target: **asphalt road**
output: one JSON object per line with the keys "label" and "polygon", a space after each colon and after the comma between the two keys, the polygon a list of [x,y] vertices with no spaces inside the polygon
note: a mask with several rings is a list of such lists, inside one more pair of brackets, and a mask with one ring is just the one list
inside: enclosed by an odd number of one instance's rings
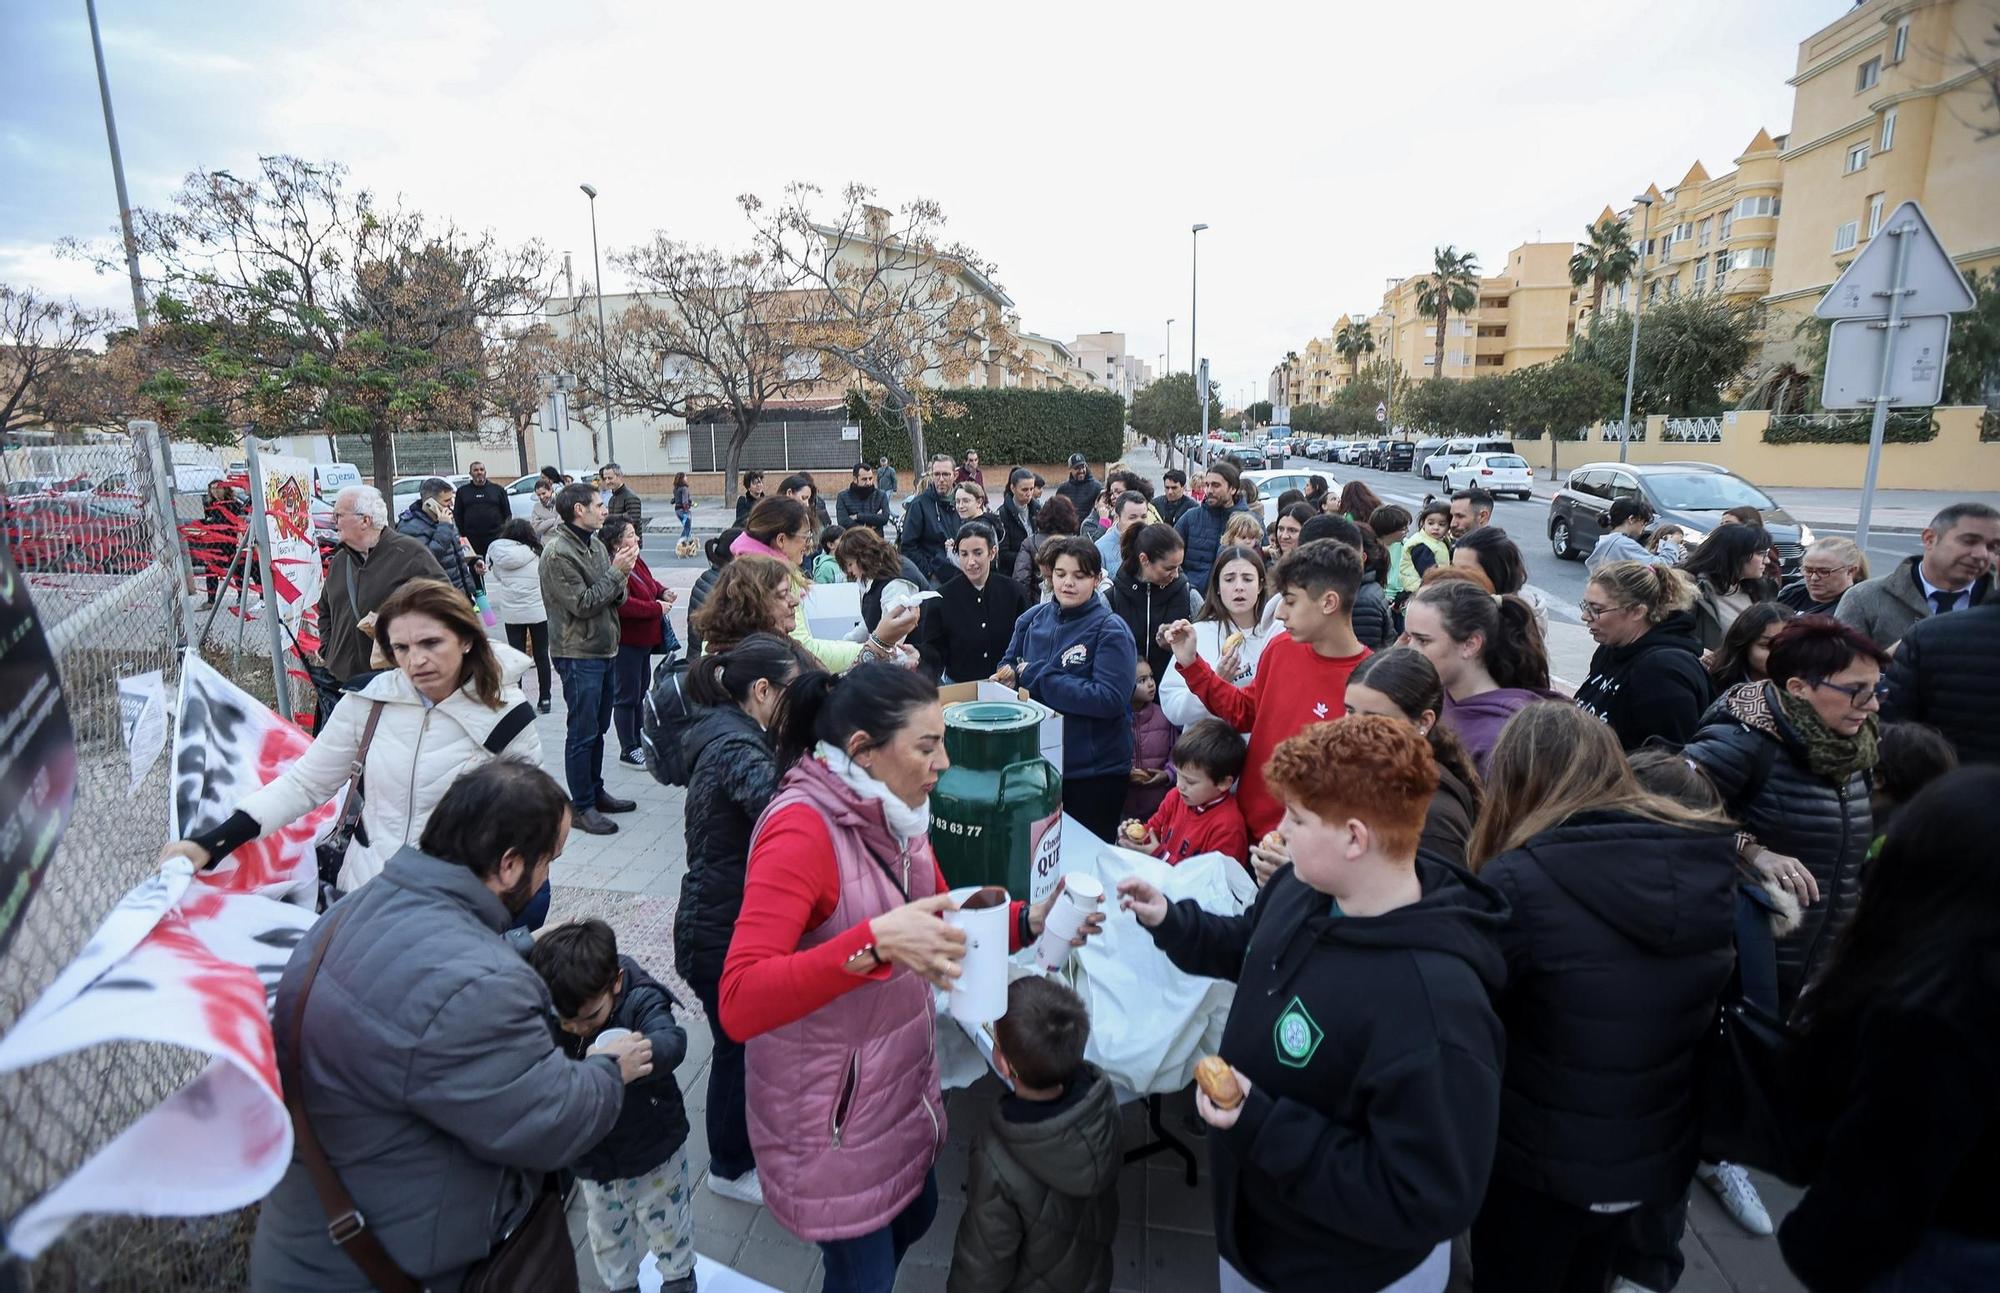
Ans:
{"label": "asphalt road", "polygon": [[[1494,523],[1507,531],[1523,549],[1529,570],[1529,582],[1547,596],[1551,616],[1572,623],[1581,623],[1576,608],[1588,585],[1582,560],[1564,561],[1554,556],[1547,541],[1549,504],[1539,498],[1526,502],[1504,499],[1496,501]],[[1446,495],[1442,482],[1427,482],[1412,472],[1391,473],[1294,457],[1285,464],[1286,469],[1318,471],[1336,483],[1335,489],[1356,478],[1368,484],[1383,500],[1409,508],[1414,515],[1427,494]],[[1915,535],[1873,534],[1868,550],[1871,566],[1879,571],[1920,550],[1921,544]],[[1814,526],[1815,534],[1822,537],[1842,531]]]}

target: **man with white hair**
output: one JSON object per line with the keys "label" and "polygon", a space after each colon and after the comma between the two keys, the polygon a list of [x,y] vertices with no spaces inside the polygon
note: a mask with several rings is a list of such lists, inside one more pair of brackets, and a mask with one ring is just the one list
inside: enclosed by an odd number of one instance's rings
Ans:
{"label": "man with white hair", "polygon": [[[343,488],[336,496],[333,517],[340,544],[330,561],[317,608],[321,659],[333,679],[343,687],[357,676],[372,674],[372,629],[375,609],[405,582],[415,578],[444,579],[442,567],[423,542],[391,529],[389,508],[381,493],[371,486],[360,485]],[[329,692],[321,678],[318,718],[322,725],[341,693],[337,690]]]}

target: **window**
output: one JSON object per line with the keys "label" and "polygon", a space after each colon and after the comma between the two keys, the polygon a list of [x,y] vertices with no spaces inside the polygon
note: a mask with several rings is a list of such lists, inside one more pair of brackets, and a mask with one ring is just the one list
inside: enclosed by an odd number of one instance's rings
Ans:
{"label": "window", "polygon": [[1857,245],[1859,225],[1857,221],[1848,221],[1836,228],[1833,245],[1833,252],[1838,253],[1853,249]]}
{"label": "window", "polygon": [[1885,110],[1883,114],[1878,152],[1887,152],[1893,147],[1897,120],[1897,109],[1892,107]]}
{"label": "window", "polygon": [[1867,236],[1872,239],[1879,230],[1883,221],[1885,196],[1883,193],[1875,193],[1868,198]]}
{"label": "window", "polygon": [[1865,141],[1851,146],[1847,151],[1844,169],[1844,173],[1852,174],[1866,167],[1869,155],[1869,144]]}
{"label": "window", "polygon": [[1676,297],[1678,293],[1678,276],[1667,279],[1666,286],[1666,294],[1669,299]]}
{"label": "window", "polygon": [[1731,238],[1734,216],[1733,211],[1724,211],[1718,218],[1718,241],[1726,244]]}
{"label": "window", "polygon": [[1729,268],[1736,269],[1768,268],[1772,263],[1772,249],[1768,247],[1738,249],[1730,255]]}
{"label": "window", "polygon": [[1901,63],[1906,57],[1910,31],[1910,20],[1906,18],[1899,22],[1895,30],[1891,54],[1889,60],[1891,64]]}
{"label": "window", "polygon": [[1693,281],[1693,290],[1696,295],[1701,294],[1705,289],[1709,263],[1708,259],[1705,255],[1694,262]]}
{"label": "window", "polygon": [[1733,218],[1752,218],[1777,215],[1778,211],[1777,199],[1769,195],[1756,195],[1739,199],[1733,210]]}
{"label": "window", "polygon": [[1432,354],[1428,354],[1423,357],[1423,362],[1425,366],[1434,366],[1436,362],[1436,357],[1433,352]]}
{"label": "window", "polygon": [[1657,299],[1660,283],[1656,281],[1647,285],[1646,300],[1649,305]]}
{"label": "window", "polygon": [[1711,234],[1712,218],[1705,218],[1698,224],[1697,235],[1697,247],[1701,248],[1709,245]]}
{"label": "window", "polygon": [[1676,228],[1673,236],[1676,242],[1684,242],[1692,239],[1694,235],[1694,226],[1692,222],[1681,222]]}
{"label": "window", "polygon": [[1857,75],[1857,91],[1864,91],[1873,87],[1879,82],[1882,60],[1880,55],[1867,60],[1860,65]]}

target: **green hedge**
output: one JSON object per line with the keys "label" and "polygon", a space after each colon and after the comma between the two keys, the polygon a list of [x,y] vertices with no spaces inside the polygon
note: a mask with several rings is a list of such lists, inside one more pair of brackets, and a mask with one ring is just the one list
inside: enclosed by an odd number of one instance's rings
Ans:
{"label": "green hedge", "polygon": [[[977,450],[988,469],[1024,463],[1057,463],[1079,452],[1098,464],[1123,456],[1125,402],[1116,394],[1101,391],[956,388],[935,392],[935,412],[925,423],[926,450],[961,457],[967,449]],[[912,468],[912,447],[899,415],[871,413],[859,393],[849,393],[848,413],[862,428],[862,460],[871,461],[885,454],[899,470]]]}
{"label": "green hedge", "polygon": [[[1773,444],[1869,444],[1872,424],[1872,413],[1859,412],[1833,421],[1826,420],[1823,415],[1779,415],[1772,418],[1763,433],[1763,441]],[[1908,412],[1892,412],[1886,421],[1884,443],[1924,443],[1936,438],[1939,428],[1931,409],[1921,409]]]}
{"label": "green hedge", "polygon": [[1988,409],[1983,413],[1980,428],[1980,441],[1985,442],[2000,442],[2000,410]]}

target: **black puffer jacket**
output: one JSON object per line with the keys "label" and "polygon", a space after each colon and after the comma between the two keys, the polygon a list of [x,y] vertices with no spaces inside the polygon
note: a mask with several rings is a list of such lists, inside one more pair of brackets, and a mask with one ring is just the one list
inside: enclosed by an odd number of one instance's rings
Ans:
{"label": "black puffer jacket", "polygon": [[1773,699],[1770,683],[1746,683],[1731,689],[1718,699],[1683,752],[1708,775],[1733,816],[1766,848],[1801,861],[1814,874],[1821,900],[1806,909],[1799,927],[1778,941],[1779,1004],[1788,1015],[1802,988],[1826,961],[1837,935],[1859,903],[1861,873],[1873,835],[1868,776],[1859,770],[1840,787],[1813,773],[1807,762],[1804,741]]}
{"label": "black puffer jacket", "polygon": [[692,765],[685,800],[686,870],[674,923],[675,969],[691,984],[718,983],[742,901],[749,846],[753,828],[776,789],[778,773],[769,737],[750,716],[734,706],[726,705],[704,712],[685,732],[685,747]]}
{"label": "black puffer jacket", "polygon": [[1919,620],[1900,641],[1887,672],[1890,689],[1882,710],[1883,721],[1919,721],[1940,729],[1965,763],[2000,763],[2000,601],[1990,601],[1971,608]]}
{"label": "black puffer jacket", "polygon": [[1111,609],[1130,628],[1141,659],[1150,664],[1155,680],[1162,677],[1172,657],[1172,650],[1159,642],[1158,631],[1162,626],[1184,619],[1192,620],[1199,607],[1199,601],[1184,578],[1178,576],[1167,586],[1159,587],[1143,579],[1131,567],[1121,567],[1109,582],[1106,595]]}
{"label": "black puffer jacket", "polygon": [[1372,574],[1367,574],[1360,585],[1351,616],[1353,632],[1361,644],[1373,650],[1379,650],[1391,644],[1396,636],[1386,596]]}
{"label": "black puffer jacket", "polygon": [[1588,677],[1574,694],[1578,707],[1609,725],[1627,753],[1655,738],[1680,746],[1694,733],[1712,699],[1712,684],[1700,660],[1702,648],[1692,613],[1676,611],[1635,641],[1622,646],[1599,646],[1593,654]]}
{"label": "black puffer jacket", "polygon": [[687,658],[691,660],[698,658],[701,653],[701,639],[699,633],[695,631],[693,617],[703,606],[720,576],[722,567],[712,566],[698,577],[691,591],[687,612],[689,628],[687,650]]}
{"label": "black puffer jacket", "polygon": [[1420,851],[1442,857],[1459,866],[1465,865],[1466,846],[1478,811],[1477,797],[1472,787],[1448,766],[1438,763],[1439,785],[1429,805],[1419,842]]}
{"label": "black puffer jacket", "polygon": [[[690,1129],[680,1087],[673,1074],[686,1055],[686,1030],[674,1020],[675,997],[629,956],[618,956],[623,978],[604,1028],[623,1028],[645,1035],[653,1044],[653,1071],[626,1086],[620,1114],[611,1131],[572,1165],[576,1174],[588,1180],[602,1182],[630,1179],[659,1168],[686,1140]],[[570,1035],[557,1028],[557,1044],[574,1059],[582,1059],[596,1039]]]}
{"label": "black puffer jacket", "polygon": [[1734,961],[1736,875],[1732,831],[1697,831],[1606,811],[1578,814],[1487,863],[1479,875],[1507,898],[1512,914],[1500,937],[1510,972],[1498,1009],[1508,1037],[1495,1174],[1575,1205],[1675,1201],[1684,1193],[1697,1161],[1698,1128],[1693,1096],[1696,1055]]}

